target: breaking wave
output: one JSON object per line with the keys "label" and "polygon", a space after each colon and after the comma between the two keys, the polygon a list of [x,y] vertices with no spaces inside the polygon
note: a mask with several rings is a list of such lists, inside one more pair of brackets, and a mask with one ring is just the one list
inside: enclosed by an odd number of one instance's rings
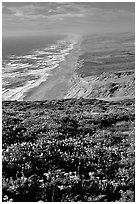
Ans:
{"label": "breaking wave", "polygon": [[77,44],[76,39],[70,38],[68,38],[64,40],[58,40],[57,43],[51,45],[47,47],[39,49],[34,49],[29,52],[29,54],[24,55],[20,56],[14,55],[9,55],[4,61],[3,59],[2,78],[2,99],[5,100],[23,100],[24,93],[28,91],[28,90],[40,85],[43,81],[47,81],[46,80],[51,73],[52,75],[52,70],[57,68],[58,67],[59,67],[60,62],[65,61],[66,57],[73,48],[74,44]]}

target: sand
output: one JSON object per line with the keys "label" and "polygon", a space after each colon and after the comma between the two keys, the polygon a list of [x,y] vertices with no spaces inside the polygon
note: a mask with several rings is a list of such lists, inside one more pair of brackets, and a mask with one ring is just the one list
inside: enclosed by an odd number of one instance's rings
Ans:
{"label": "sand", "polygon": [[81,39],[80,37],[77,44],[75,44],[73,49],[68,56],[67,56],[65,61],[60,63],[60,67],[52,71],[52,75],[49,76],[47,80],[39,85],[39,86],[32,89],[27,92],[25,97],[22,99],[25,101],[45,100],[59,99],[63,98],[64,95],[66,95],[69,89],[68,82],[69,84],[70,79],[73,74],[75,69],[76,69],[77,61],[79,55],[80,49]]}

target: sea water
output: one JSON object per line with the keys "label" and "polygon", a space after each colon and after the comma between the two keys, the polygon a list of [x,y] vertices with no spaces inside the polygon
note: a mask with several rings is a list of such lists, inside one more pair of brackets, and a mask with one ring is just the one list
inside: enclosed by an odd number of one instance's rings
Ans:
{"label": "sea water", "polygon": [[66,57],[73,48],[73,47],[76,42],[76,38],[68,36],[39,36],[35,37],[30,37],[4,38],[2,41],[2,100],[22,100],[24,95],[28,90],[40,85],[44,80],[45,82],[50,74],[52,74],[52,70],[58,68],[60,63],[66,59]]}

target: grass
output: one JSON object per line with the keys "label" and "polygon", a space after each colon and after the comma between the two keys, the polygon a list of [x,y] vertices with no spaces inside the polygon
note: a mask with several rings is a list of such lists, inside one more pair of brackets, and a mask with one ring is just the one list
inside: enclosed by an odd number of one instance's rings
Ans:
{"label": "grass", "polygon": [[135,39],[133,34],[130,34],[126,33],[124,34],[122,33],[117,35],[109,34],[104,36],[94,36],[84,37],[81,46],[81,53],[78,60],[79,68],[76,73],[83,78],[86,77],[94,75],[99,75],[103,73],[104,72],[113,72],[111,73],[124,70],[122,71],[134,70],[135,66],[135,44],[134,46]]}

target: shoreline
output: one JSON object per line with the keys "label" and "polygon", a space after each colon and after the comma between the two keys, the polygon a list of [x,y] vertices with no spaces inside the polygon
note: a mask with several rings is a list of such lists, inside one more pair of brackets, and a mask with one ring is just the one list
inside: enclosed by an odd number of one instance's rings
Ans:
{"label": "shoreline", "polygon": [[66,94],[69,88],[68,86],[69,82],[70,79],[76,67],[77,61],[79,54],[81,41],[81,37],[79,37],[78,40],[79,41],[75,44],[74,45],[73,49],[71,50],[69,54],[66,58],[66,60],[60,63],[59,67],[51,72],[51,75],[49,75],[46,81],[41,83],[40,85],[31,89],[24,94],[26,96],[22,96],[21,100],[24,101],[35,101],[46,100],[59,99],[63,98]]}

